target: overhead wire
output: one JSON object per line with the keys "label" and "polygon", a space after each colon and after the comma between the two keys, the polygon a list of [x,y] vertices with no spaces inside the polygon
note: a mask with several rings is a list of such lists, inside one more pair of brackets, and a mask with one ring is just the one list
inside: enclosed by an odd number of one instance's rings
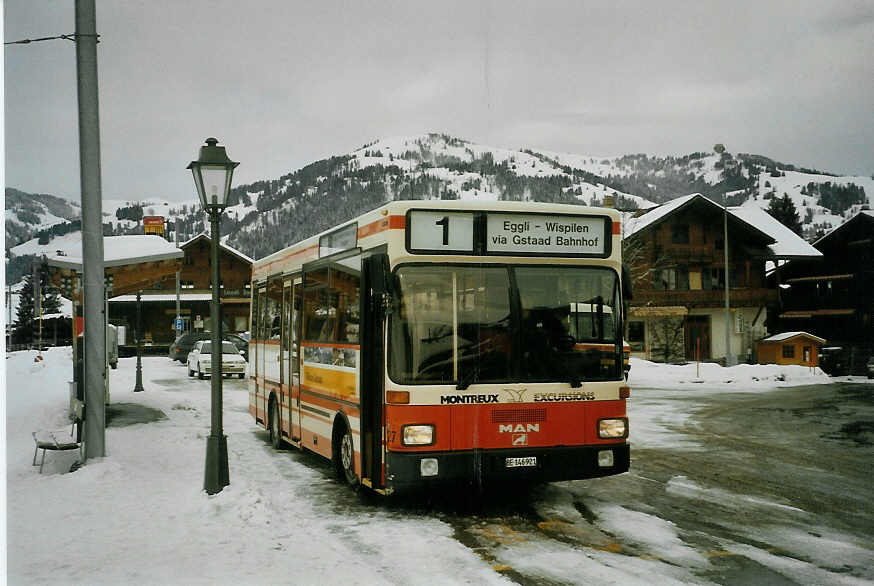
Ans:
{"label": "overhead wire", "polygon": [[96,38],[99,44],[99,35],[83,34],[79,34],[73,33],[50,37],[46,37],[31,39],[26,39],[14,41],[4,42],[4,45],[23,44],[29,44],[35,42],[54,40],[68,40],[76,43],[77,37],[92,37]]}

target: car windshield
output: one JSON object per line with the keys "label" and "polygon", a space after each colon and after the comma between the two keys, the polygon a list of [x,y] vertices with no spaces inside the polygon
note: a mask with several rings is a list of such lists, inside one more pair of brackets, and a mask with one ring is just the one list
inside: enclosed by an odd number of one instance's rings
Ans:
{"label": "car windshield", "polygon": [[[238,354],[238,351],[234,345],[230,342],[223,342],[221,347],[222,349],[222,354]],[[200,354],[211,354],[212,350],[211,347],[211,343],[205,343],[201,345]]]}
{"label": "car windshield", "polygon": [[475,382],[535,382],[564,381],[576,386],[582,381],[621,379],[621,361],[615,358],[621,351],[620,297],[616,272],[609,268],[568,266],[479,266],[417,265],[400,267],[397,272],[398,294],[397,309],[391,316],[389,351],[389,368],[392,379],[401,384],[455,383],[462,389]]}

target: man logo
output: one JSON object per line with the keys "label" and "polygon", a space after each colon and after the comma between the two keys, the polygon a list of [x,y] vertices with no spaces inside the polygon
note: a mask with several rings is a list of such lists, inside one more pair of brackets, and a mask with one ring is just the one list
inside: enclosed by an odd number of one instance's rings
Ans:
{"label": "man logo", "polygon": [[518,389],[514,389],[504,388],[503,391],[509,395],[509,397],[507,400],[508,403],[519,403],[524,402],[524,395],[527,391],[527,388]]}
{"label": "man logo", "polygon": [[540,425],[531,423],[525,424],[518,423],[520,424],[503,424],[499,425],[498,433],[521,433],[540,432]]}
{"label": "man logo", "polygon": [[528,434],[514,434],[512,437],[512,446],[521,446],[528,445]]}

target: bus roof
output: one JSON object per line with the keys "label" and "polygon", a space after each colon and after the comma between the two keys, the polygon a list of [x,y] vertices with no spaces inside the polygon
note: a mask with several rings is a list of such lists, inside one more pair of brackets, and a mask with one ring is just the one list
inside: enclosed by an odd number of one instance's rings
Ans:
{"label": "bus roof", "polygon": [[430,209],[468,211],[491,211],[539,213],[546,213],[576,215],[595,215],[608,216],[616,224],[622,220],[617,209],[554,203],[498,201],[462,200],[400,200],[390,202],[354,218],[348,220],[255,261],[253,265],[253,270],[285,257],[291,249],[306,250],[319,246],[320,238],[358,222],[358,229],[392,216],[404,216],[409,209]]}

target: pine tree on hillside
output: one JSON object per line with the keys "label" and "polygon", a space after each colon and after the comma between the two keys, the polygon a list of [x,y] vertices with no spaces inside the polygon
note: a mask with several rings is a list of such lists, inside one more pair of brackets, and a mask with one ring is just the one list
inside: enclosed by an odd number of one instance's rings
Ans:
{"label": "pine tree on hillside", "polygon": [[802,235],[802,224],[794,202],[789,197],[785,192],[781,198],[771,198],[767,212],[784,225],[791,229],[794,233],[800,236]]}
{"label": "pine tree on hillside", "polygon": [[[32,341],[34,336],[35,327],[39,327],[35,324],[34,289],[32,273],[25,277],[25,283],[19,295],[19,303],[16,320],[13,324],[12,343],[20,344]],[[49,280],[47,263],[43,262],[40,266],[38,273],[40,281],[40,296],[43,315],[60,312],[60,302],[59,291]]]}

